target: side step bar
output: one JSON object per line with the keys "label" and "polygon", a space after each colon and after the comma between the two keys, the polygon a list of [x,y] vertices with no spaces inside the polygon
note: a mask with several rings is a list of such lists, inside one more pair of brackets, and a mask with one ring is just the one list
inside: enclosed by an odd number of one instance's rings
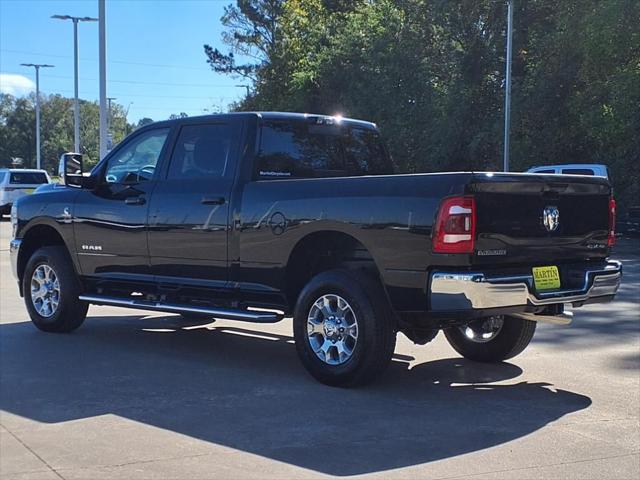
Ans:
{"label": "side step bar", "polygon": [[542,315],[527,313],[518,313],[510,314],[508,315],[528,320],[553,324],[560,325],[570,325],[573,319],[573,312],[569,311],[565,311],[556,315]]}
{"label": "side step bar", "polygon": [[172,313],[194,313],[208,315],[218,318],[259,323],[275,323],[283,319],[283,315],[274,312],[260,311],[238,310],[217,307],[213,308],[185,305],[173,304],[115,297],[96,295],[80,295],[79,300],[99,305],[106,305]]}

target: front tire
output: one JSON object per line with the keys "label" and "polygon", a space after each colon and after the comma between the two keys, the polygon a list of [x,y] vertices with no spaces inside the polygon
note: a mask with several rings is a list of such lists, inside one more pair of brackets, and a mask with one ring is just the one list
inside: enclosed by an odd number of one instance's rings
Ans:
{"label": "front tire", "polygon": [[537,322],[509,316],[499,316],[475,320],[462,327],[451,327],[444,330],[445,335],[449,343],[459,354],[468,359],[480,362],[500,362],[516,356],[526,348],[532,339],[536,328]]}
{"label": "front tire", "polygon": [[345,387],[363,385],[372,381],[381,374],[390,362],[395,348],[396,334],[392,313],[382,286],[363,272],[344,270],[332,270],[317,274],[304,288],[300,294],[295,308],[293,322],[296,348],[302,364],[313,377],[322,383],[332,386]]}
{"label": "front tire", "polygon": [[60,333],[70,332],[78,328],[85,320],[88,308],[88,303],[79,301],[77,297],[81,294],[80,284],[66,249],[60,246],[49,246],[38,249],[27,262],[23,278],[23,288],[25,304],[32,321],[36,327],[42,331]]}

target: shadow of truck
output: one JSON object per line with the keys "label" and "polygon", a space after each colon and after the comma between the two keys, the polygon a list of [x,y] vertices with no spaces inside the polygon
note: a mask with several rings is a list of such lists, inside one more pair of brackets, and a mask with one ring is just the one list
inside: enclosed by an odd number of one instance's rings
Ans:
{"label": "shadow of truck", "polygon": [[364,389],[346,390],[326,387],[313,381],[300,367],[291,338],[238,328],[207,326],[188,328],[180,317],[130,317],[91,318],[73,335],[42,334],[27,322],[0,325],[2,373],[0,409],[41,422],[56,423],[110,414],[319,472],[335,475],[365,474],[424,463],[489,448],[527,435],[567,414],[589,407],[589,397],[563,390],[554,390],[542,383],[491,384],[516,378],[523,372],[513,364],[483,365],[456,358],[427,362],[408,369],[407,357],[398,356],[380,382]]}

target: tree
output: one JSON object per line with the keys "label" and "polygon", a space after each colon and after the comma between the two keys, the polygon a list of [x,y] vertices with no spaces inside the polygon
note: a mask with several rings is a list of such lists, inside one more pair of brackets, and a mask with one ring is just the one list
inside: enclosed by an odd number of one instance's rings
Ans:
{"label": "tree", "polygon": [[[24,167],[36,168],[35,139],[35,96],[16,98],[6,94],[0,94],[0,166],[10,166],[12,156],[25,159]],[[60,154],[73,150],[73,100],[59,95],[41,95],[41,139],[42,167],[55,174]],[[81,126],[82,152],[85,156],[85,162],[89,167],[99,160],[99,109],[97,103],[80,100]],[[111,130],[115,143],[119,142],[133,128],[127,123],[122,107],[114,103]]]}
{"label": "tree", "polygon": [[142,117],[138,122],[136,126],[136,128],[138,128],[154,123],[154,120],[150,118],[146,117]]}
{"label": "tree", "polygon": [[[204,45],[204,50],[207,57],[207,61],[214,71],[221,73],[228,73],[256,81],[260,70],[269,65],[277,45],[277,37],[278,21],[282,11],[284,0],[237,0],[236,5],[228,5],[220,22],[229,30],[223,34],[222,42],[232,49],[227,55],[209,45]],[[236,53],[246,58],[246,63],[238,63],[236,59]]]}

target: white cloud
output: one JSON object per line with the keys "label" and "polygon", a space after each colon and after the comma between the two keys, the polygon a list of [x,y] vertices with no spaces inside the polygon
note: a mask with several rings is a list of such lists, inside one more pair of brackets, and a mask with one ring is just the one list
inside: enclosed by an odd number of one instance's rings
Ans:
{"label": "white cloud", "polygon": [[35,83],[27,77],[21,75],[0,73],[0,93],[4,93],[16,96],[23,96],[35,90]]}

